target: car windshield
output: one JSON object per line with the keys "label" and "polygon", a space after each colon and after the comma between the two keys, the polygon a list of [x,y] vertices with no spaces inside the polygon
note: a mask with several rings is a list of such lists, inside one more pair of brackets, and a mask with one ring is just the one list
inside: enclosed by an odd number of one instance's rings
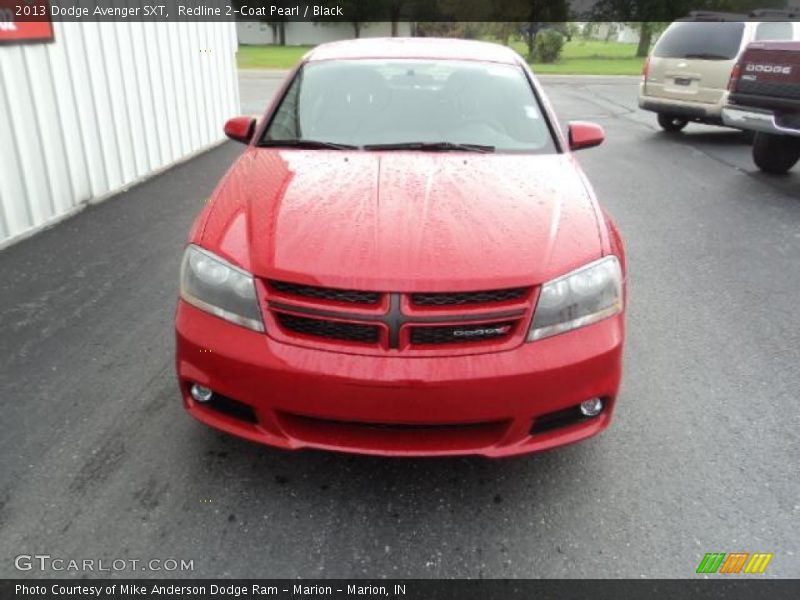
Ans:
{"label": "car windshield", "polygon": [[664,33],[657,43],[653,51],[653,56],[667,58],[691,58],[713,60],[728,60],[736,57],[740,48],[745,25],[740,22],[697,22],[687,21],[673,23]]}
{"label": "car windshield", "polygon": [[401,150],[406,148],[431,151],[522,152],[552,153],[556,150],[551,131],[539,102],[522,68],[518,66],[470,61],[444,60],[358,60],[308,62],[299,70],[260,141],[262,145],[306,147],[356,147],[371,150]]}
{"label": "car windshield", "polygon": [[759,41],[786,40],[790,40],[794,39],[794,28],[792,22],[763,22],[758,24],[754,40]]}

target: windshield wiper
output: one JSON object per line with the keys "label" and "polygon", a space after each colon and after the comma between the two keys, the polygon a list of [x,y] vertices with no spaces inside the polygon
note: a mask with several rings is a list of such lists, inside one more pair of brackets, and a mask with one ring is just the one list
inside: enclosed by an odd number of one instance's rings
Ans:
{"label": "windshield wiper", "polygon": [[462,151],[488,153],[496,151],[494,146],[486,145],[464,143],[442,142],[405,142],[401,143],[371,144],[362,147],[366,150],[380,151],[403,150],[438,151]]}
{"label": "windshield wiper", "polygon": [[260,147],[289,147],[307,149],[324,149],[347,150],[359,150],[358,146],[346,144],[316,140],[300,139],[272,139],[260,141],[257,145]]}

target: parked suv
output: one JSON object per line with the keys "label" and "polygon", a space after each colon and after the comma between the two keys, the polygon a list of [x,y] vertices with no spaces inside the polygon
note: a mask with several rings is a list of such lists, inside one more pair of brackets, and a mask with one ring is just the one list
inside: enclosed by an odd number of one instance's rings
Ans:
{"label": "parked suv", "polygon": [[761,170],[775,174],[785,173],[795,165],[800,157],[800,42],[771,42],[750,44],[734,70],[730,84],[729,105],[723,109],[723,120],[729,126],[756,131],[753,148],[753,160]]}
{"label": "parked suv", "polygon": [[798,39],[799,24],[787,21],[745,22],[745,15],[724,15],[717,13],[694,13],[691,17],[672,23],[658,40],[645,64],[639,94],[639,107],[657,113],[659,125],[666,131],[680,131],[691,121],[722,126],[722,109],[727,101],[727,90],[732,71],[745,47],[752,41]]}

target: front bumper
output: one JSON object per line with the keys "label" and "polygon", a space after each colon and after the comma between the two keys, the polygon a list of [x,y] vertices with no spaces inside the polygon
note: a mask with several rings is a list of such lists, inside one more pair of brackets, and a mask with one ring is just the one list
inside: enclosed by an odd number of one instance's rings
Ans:
{"label": "front bumper", "polygon": [[739,129],[756,131],[778,135],[800,136],[800,128],[796,127],[792,127],[782,123],[779,116],[771,110],[747,107],[726,106],[722,112],[722,117],[725,124]]}
{"label": "front bumper", "polygon": [[[496,457],[526,453],[575,442],[599,433],[609,425],[621,377],[623,314],[587,327],[505,351],[477,355],[407,358],[343,354],[294,346],[228,323],[179,301],[176,317],[176,367],[185,406],[191,414],[208,425],[253,441],[289,449],[310,448],[395,456],[473,454]],[[537,418],[564,410],[592,397],[603,397],[606,409],[596,417],[531,434]],[[255,418],[244,420],[194,401],[188,392],[193,382],[207,387],[249,409]]]}

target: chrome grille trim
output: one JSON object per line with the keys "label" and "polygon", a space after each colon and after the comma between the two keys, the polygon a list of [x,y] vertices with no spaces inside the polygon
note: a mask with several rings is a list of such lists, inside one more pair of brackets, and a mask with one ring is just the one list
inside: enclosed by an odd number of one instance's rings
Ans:
{"label": "chrome grille trim", "polygon": [[[403,323],[434,323],[445,322],[472,323],[476,321],[491,321],[524,317],[526,311],[523,308],[503,311],[456,315],[443,315],[439,316],[433,315],[420,316],[404,315]],[[369,314],[299,306],[277,301],[270,300],[268,304],[270,308],[279,311],[286,311],[306,314],[314,316],[357,321],[386,322],[387,313],[379,314]]]}

